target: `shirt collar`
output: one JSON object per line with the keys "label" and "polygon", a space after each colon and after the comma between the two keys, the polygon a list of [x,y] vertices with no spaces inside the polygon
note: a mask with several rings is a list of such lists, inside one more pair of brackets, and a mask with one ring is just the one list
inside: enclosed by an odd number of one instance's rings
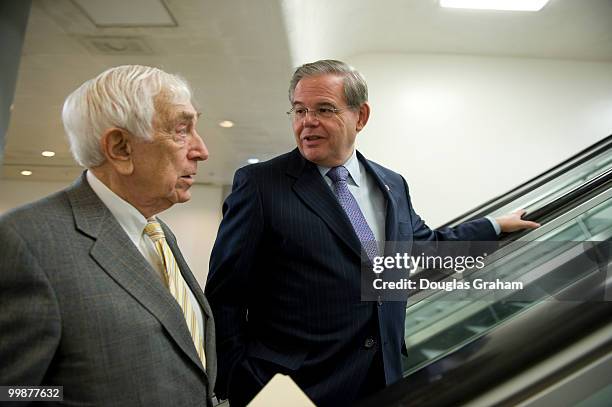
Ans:
{"label": "shirt collar", "polygon": [[86,173],[87,180],[92,189],[104,204],[110,211],[127,234],[137,248],[144,229],[148,221],[137,209],[117,195],[96,177],[89,169]]}
{"label": "shirt collar", "polygon": [[[360,186],[362,181],[360,168],[359,167],[359,161],[356,155],[356,149],[353,149],[353,153],[344,164],[340,164],[348,170],[350,178],[358,188]],[[327,173],[332,167],[328,167],[317,165],[317,167],[321,175],[325,178]]]}

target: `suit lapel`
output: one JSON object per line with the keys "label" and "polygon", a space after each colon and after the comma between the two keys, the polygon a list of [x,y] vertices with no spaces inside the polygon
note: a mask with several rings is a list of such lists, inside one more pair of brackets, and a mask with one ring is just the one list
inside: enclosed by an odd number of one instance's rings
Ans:
{"label": "suit lapel", "polygon": [[387,256],[393,256],[398,253],[410,253],[412,249],[412,243],[411,238],[400,237],[398,232],[399,228],[398,202],[405,198],[403,185],[399,185],[390,178],[389,171],[377,165],[373,165],[358,152],[356,154],[368,172],[373,178],[385,197],[386,203],[385,238],[384,254]]}
{"label": "suit lapel", "polygon": [[178,345],[197,365],[202,367],[194,347],[182,311],[176,301],[164,286],[160,279],[155,277],[155,273],[149,264],[134,245],[114,217],[93,191],[87,182],[83,175],[68,192],[77,228],[94,240],[90,253],[92,257],[106,273],[153,315],[158,319],[170,336]]}
{"label": "suit lapel", "polygon": [[212,312],[203,292],[200,286],[181,253],[173,233],[169,229],[166,224],[160,221],[160,223],[164,231],[169,246],[181,271],[181,275],[196,298],[202,310],[205,329],[204,333],[206,362],[206,372],[208,377],[209,391],[213,391],[216,378],[216,364],[217,366],[215,347],[215,333]]}
{"label": "suit lapel", "polygon": [[361,257],[361,245],[347,216],[329,187],[325,183],[316,166],[303,158],[297,149],[293,151],[293,156],[287,172],[291,176],[296,178],[293,189],[297,196],[315,213],[325,222],[328,226],[357,256]]}
{"label": "suit lapel", "polygon": [[364,166],[367,172],[372,176],[376,183],[376,184],[382,192],[386,202],[385,236],[385,240],[390,242],[397,240],[398,219],[397,216],[397,203],[394,194],[398,191],[392,191],[391,186],[391,182],[387,180],[386,174],[370,164],[370,163],[361,153],[357,152],[357,156],[359,160]]}

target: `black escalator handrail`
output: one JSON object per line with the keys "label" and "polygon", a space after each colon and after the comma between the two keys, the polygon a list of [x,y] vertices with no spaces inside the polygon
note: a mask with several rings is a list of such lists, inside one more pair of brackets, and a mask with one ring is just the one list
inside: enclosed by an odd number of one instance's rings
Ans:
{"label": "black escalator handrail", "polygon": [[585,194],[597,190],[608,183],[612,182],[612,169],[610,169],[581,185],[580,185],[553,201],[527,214],[523,218],[526,220],[536,221],[545,218],[574,201]]}
{"label": "black escalator handrail", "polygon": [[[494,210],[501,207],[534,190],[558,177],[562,173],[574,168],[612,148],[612,134],[581,151],[573,156],[541,174],[523,183],[509,191],[498,196],[488,201],[440,226],[440,228],[450,226],[457,223],[471,220],[485,216]],[[572,163],[568,168],[564,168],[568,163]],[[588,154],[578,160],[583,154]],[[497,202],[493,207],[489,207],[496,202]],[[558,171],[562,168],[563,172]],[[541,180],[536,182],[539,178]]]}
{"label": "black escalator handrail", "polygon": [[[569,191],[560,197],[549,203],[539,208],[524,215],[523,219],[540,223],[543,223],[558,216],[559,214],[569,210],[572,207],[576,206],[602,191],[612,187],[612,168],[595,177]],[[521,230],[511,233],[503,233],[499,236],[499,240],[506,241],[513,241],[530,232],[530,230]]]}

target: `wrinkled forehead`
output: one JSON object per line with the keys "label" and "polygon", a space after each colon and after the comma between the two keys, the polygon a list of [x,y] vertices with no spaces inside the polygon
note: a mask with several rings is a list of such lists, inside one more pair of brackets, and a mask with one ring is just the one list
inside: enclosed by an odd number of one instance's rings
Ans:
{"label": "wrinkled forehead", "polygon": [[154,97],[154,105],[157,111],[161,111],[168,106],[177,105],[184,105],[191,104],[192,98],[191,92],[188,87],[178,86],[174,86],[170,87],[166,87],[162,88],[160,92]]}
{"label": "wrinkled forehead", "polygon": [[190,100],[184,100],[180,99],[174,100],[166,98],[158,98],[155,102],[154,124],[164,127],[170,127],[180,122],[189,122],[196,121],[200,114],[194,107]]}

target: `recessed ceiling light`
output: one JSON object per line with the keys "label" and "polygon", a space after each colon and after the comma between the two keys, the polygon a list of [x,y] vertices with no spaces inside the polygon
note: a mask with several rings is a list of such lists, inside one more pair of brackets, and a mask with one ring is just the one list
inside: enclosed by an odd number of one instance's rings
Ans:
{"label": "recessed ceiling light", "polygon": [[224,120],[220,122],[219,121],[219,126],[225,128],[230,128],[234,126],[234,122],[228,120]]}
{"label": "recessed ceiling light", "polygon": [[260,160],[257,158],[249,158],[248,160],[247,158],[247,163],[250,164],[255,164],[259,162]]}
{"label": "recessed ceiling light", "polygon": [[47,157],[51,157],[55,156],[56,153],[52,151],[44,151],[40,154],[42,154],[42,156]]}
{"label": "recessed ceiling light", "polygon": [[32,171],[26,170],[22,170],[20,173],[21,175],[28,176],[32,175]]}
{"label": "recessed ceiling light", "polygon": [[539,11],[547,4],[549,0],[440,0],[440,7],[473,9],[492,10],[517,11]]}
{"label": "recessed ceiling light", "polygon": [[103,27],[111,27],[116,26],[121,27],[140,26],[144,27],[163,26],[176,26],[177,24],[163,1],[157,0],[131,0],[128,2],[120,0],[107,0],[102,2],[95,0],[73,0],[81,10],[96,26]]}

